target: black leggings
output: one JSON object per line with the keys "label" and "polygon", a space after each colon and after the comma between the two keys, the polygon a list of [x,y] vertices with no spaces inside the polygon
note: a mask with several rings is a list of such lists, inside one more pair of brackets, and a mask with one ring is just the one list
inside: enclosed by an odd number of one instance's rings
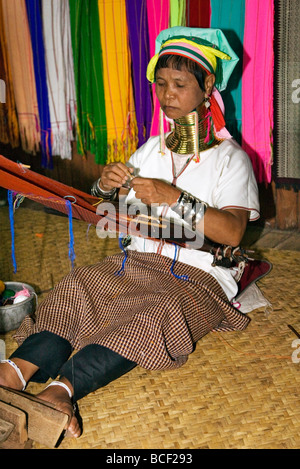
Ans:
{"label": "black leggings", "polygon": [[50,378],[54,379],[59,375],[67,378],[74,388],[73,403],[90,393],[104,386],[123,375],[135,367],[135,363],[123,357],[117,353],[105,347],[95,344],[88,345],[69,358],[72,352],[71,344],[67,340],[62,338],[57,335],[47,331],[43,331],[28,337],[14,353],[9,358],[19,358],[25,360],[39,367],[39,370],[32,376],[31,381],[44,383]]}

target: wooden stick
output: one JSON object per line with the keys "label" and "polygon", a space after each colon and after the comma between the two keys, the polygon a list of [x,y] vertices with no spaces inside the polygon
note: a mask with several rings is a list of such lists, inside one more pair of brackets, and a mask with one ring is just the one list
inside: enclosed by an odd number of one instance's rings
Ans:
{"label": "wooden stick", "polygon": [[295,330],[293,326],[289,325],[288,326],[295,334],[298,338],[300,338],[300,334]]}

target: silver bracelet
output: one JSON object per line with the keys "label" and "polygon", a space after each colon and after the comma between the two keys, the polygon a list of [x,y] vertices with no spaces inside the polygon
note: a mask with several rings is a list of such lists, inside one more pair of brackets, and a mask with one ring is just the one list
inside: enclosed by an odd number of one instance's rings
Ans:
{"label": "silver bracelet", "polygon": [[98,180],[94,182],[91,188],[91,195],[102,198],[106,200],[114,201],[117,197],[117,188],[114,188],[108,191],[105,191],[101,189],[99,185],[101,180],[101,178],[98,179]]}
{"label": "silver bracelet", "polygon": [[192,225],[193,230],[195,230],[197,224],[203,217],[207,209],[208,205],[206,202],[204,202],[185,191],[182,191],[176,203],[176,205],[172,207],[172,210],[179,215],[188,223]]}

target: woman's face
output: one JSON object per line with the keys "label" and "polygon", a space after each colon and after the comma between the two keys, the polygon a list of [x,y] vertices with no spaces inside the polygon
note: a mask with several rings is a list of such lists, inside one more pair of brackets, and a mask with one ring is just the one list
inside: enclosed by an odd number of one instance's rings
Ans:
{"label": "woman's face", "polygon": [[177,119],[188,114],[198,107],[202,102],[204,100],[205,94],[201,89],[194,75],[186,70],[187,69],[178,70],[171,68],[160,68],[156,73],[156,84],[155,91],[161,107],[166,116],[171,119]]}

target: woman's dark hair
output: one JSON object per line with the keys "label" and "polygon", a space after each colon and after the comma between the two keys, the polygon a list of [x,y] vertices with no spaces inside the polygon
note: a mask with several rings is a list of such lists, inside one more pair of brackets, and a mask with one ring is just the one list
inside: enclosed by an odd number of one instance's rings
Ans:
{"label": "woman's dark hair", "polygon": [[162,68],[172,68],[176,70],[180,70],[184,69],[193,74],[195,77],[202,91],[205,92],[204,82],[207,74],[198,64],[189,58],[177,55],[166,54],[159,57],[156,65],[155,70],[154,76],[156,77],[157,71]]}

